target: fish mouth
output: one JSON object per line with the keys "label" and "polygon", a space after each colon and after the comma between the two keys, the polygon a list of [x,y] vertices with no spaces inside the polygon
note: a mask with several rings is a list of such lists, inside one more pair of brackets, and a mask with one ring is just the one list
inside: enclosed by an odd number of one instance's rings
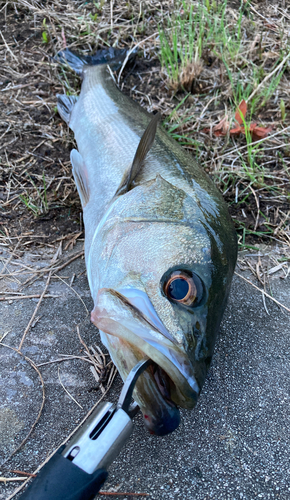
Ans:
{"label": "fish mouth", "polygon": [[180,419],[177,406],[191,409],[195,406],[200,390],[193,373],[193,369],[186,354],[167,330],[157,315],[146,293],[133,288],[115,289],[102,288],[98,294],[94,309],[91,316],[92,321],[106,337],[106,344],[115,363],[124,381],[132,367],[145,356],[149,357],[153,362],[138,380],[134,392],[134,398],[138,403],[142,411],[146,427],[153,433],[163,435],[173,431],[179,425]]}

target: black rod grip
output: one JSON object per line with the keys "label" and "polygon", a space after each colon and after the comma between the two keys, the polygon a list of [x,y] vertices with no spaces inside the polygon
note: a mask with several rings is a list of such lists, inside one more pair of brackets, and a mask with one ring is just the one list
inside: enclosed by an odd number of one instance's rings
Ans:
{"label": "black rod grip", "polygon": [[49,461],[41,470],[26,491],[21,495],[20,500],[89,500],[93,499],[105,481],[108,475],[107,471],[100,469],[91,474],[87,473],[67,459],[61,453],[64,447],[61,447],[52,457]]}

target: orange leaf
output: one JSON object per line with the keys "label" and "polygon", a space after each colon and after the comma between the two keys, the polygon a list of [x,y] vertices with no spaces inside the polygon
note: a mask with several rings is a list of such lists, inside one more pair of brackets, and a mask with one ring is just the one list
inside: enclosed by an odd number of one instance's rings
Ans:
{"label": "orange leaf", "polygon": [[240,126],[241,125],[237,125],[235,128],[231,129],[229,133],[231,134],[229,135],[234,135],[238,136],[241,132],[242,130]]}
{"label": "orange leaf", "polygon": [[247,111],[247,104],[245,100],[242,100],[237,109],[235,115],[235,119],[241,126],[243,122],[242,115],[244,119]]}
{"label": "orange leaf", "polygon": [[272,128],[270,127],[265,128],[261,127],[254,127],[252,131],[252,137],[253,141],[256,141],[265,138],[272,130]]}
{"label": "orange leaf", "polygon": [[225,136],[226,134],[227,133],[222,130],[216,130],[214,131],[213,132],[213,133],[216,137]]}
{"label": "orange leaf", "polygon": [[228,123],[227,116],[225,116],[218,124],[213,127],[213,129],[214,131],[223,130],[226,128],[228,128]]}
{"label": "orange leaf", "polygon": [[257,127],[257,123],[251,123],[249,127],[249,131],[252,132],[253,132],[256,127]]}

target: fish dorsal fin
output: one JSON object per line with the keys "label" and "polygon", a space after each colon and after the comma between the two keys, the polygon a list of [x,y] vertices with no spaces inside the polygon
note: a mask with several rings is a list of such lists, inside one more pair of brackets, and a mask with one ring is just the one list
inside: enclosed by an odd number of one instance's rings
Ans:
{"label": "fish dorsal fin", "polygon": [[132,188],[132,184],[135,179],[140,171],[146,157],[153,144],[155,137],[158,123],[160,119],[160,112],[154,115],[141,138],[132,163],[124,175],[120,185],[116,192],[115,196],[121,195],[127,192]]}
{"label": "fish dorsal fin", "polygon": [[83,209],[89,201],[89,191],[87,177],[87,173],[86,166],[82,157],[80,153],[76,149],[72,149],[70,157],[73,168],[72,170],[75,182],[82,205]]}

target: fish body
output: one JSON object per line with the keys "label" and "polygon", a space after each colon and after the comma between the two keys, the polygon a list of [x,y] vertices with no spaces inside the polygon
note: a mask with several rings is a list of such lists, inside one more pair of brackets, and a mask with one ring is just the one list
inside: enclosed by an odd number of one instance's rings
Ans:
{"label": "fish body", "polygon": [[[162,435],[172,431],[179,425],[179,407],[194,408],[210,364],[219,327],[226,304],[237,255],[236,235],[225,202],[214,184],[193,158],[157,124],[157,120],[121,92],[114,83],[106,64],[64,51],[61,56],[84,77],[78,99],[59,95],[58,102],[59,112],[73,130],[78,148],[70,153],[74,177],[82,203],[85,228],[85,250],[87,274],[94,305],[92,320],[99,329],[101,337],[124,380],[132,368],[146,353],[155,363],[138,380],[134,394],[143,414],[145,424],[151,432]],[[111,66],[118,62],[118,53],[111,52]]]}

